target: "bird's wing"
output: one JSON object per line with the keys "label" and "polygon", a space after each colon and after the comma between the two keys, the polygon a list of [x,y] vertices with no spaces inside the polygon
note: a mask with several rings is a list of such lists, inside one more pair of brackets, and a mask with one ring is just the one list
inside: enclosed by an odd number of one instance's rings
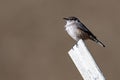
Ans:
{"label": "bird's wing", "polygon": [[83,31],[87,33],[93,37],[96,38],[96,36],[94,36],[94,35],[83,23],[79,23],[79,28]]}

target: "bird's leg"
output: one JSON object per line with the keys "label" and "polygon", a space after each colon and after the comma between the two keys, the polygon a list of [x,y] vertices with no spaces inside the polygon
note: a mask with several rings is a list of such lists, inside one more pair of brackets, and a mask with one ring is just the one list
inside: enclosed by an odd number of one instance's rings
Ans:
{"label": "bird's leg", "polygon": [[76,47],[78,47],[78,42],[74,43],[76,44]]}

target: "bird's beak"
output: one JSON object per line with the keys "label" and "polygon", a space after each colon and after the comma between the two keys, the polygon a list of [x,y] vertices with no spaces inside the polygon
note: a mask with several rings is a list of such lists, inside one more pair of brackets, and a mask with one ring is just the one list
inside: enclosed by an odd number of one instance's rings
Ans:
{"label": "bird's beak", "polygon": [[70,20],[67,18],[62,18],[65,20]]}

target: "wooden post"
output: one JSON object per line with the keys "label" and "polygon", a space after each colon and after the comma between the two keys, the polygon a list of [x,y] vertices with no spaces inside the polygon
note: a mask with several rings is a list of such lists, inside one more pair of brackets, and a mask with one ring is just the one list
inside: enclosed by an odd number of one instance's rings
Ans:
{"label": "wooden post", "polygon": [[78,70],[81,74],[84,80],[105,80],[105,79],[102,73],[98,67],[90,53],[86,47],[82,39],[78,41],[77,45],[74,46],[68,53],[71,58],[76,66]]}

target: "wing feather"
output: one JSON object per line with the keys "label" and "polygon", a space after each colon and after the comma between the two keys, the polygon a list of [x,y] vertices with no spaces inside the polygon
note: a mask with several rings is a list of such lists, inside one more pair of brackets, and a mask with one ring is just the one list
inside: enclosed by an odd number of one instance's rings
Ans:
{"label": "wing feather", "polygon": [[80,22],[79,24],[79,28],[83,31],[89,34],[91,37],[96,38],[96,36],[94,36],[94,35],[84,24]]}

